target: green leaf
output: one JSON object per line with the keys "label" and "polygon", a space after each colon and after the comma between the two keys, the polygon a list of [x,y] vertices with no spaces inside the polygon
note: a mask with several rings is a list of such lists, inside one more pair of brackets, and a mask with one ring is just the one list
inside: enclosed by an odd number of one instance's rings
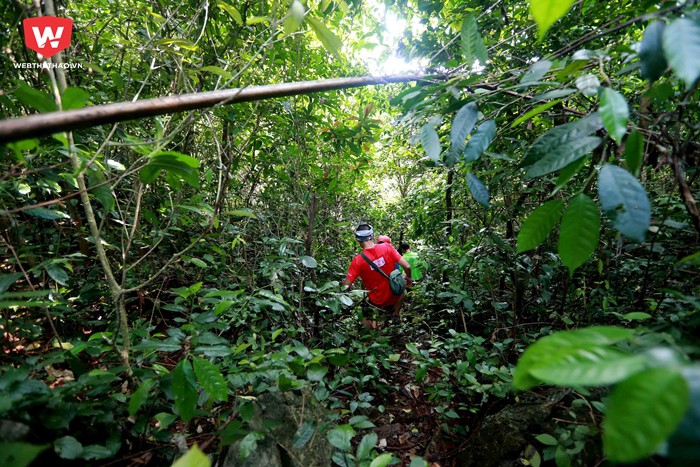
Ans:
{"label": "green leaf", "polygon": [[351,440],[355,435],[355,431],[352,426],[345,424],[347,425],[340,425],[333,429],[328,432],[327,437],[328,441],[335,447],[343,451],[349,451],[352,449]]}
{"label": "green leaf", "polygon": [[612,326],[598,326],[568,331],[558,332],[540,339],[526,349],[518,362],[514,373],[513,386],[516,390],[526,390],[538,385],[540,381],[531,375],[530,371],[540,365],[546,365],[549,360],[561,352],[570,351],[564,349],[575,349],[587,346],[605,346],[632,339],[635,334],[633,330]]}
{"label": "green leaf", "polygon": [[646,193],[643,187],[637,179],[627,171],[615,165],[607,164],[600,169],[598,180],[598,189],[601,206],[605,213],[613,222],[615,228],[630,239],[639,242],[643,242],[650,223],[650,204]]}
{"label": "green leaf", "polygon": [[196,266],[197,266],[201,268],[207,268],[208,266],[208,264],[202,260],[198,258],[189,258],[189,261]]}
{"label": "green leaf", "polygon": [[601,144],[602,139],[594,136],[586,136],[577,139],[566,141],[546,154],[534,163],[526,168],[526,178],[533,178],[548,174],[564,168],[574,162],[590,153]]}
{"label": "green leaf", "polygon": [[481,66],[485,66],[488,59],[488,55],[485,43],[483,38],[479,31],[475,15],[469,12],[463,21],[461,30],[462,52],[466,63],[470,66],[474,65],[475,61],[478,60]]}
{"label": "green leaf", "polygon": [[64,459],[78,459],[82,455],[83,451],[83,446],[78,440],[71,436],[65,436],[55,440],[54,443],[54,449],[59,456]]}
{"label": "green leaf", "polygon": [[514,128],[535,116],[541,113],[558,104],[563,100],[557,98],[556,100],[544,103],[527,112],[521,116],[511,123],[510,127]]}
{"label": "green leaf", "polygon": [[324,377],[328,371],[328,368],[323,366],[319,364],[311,364],[307,370],[307,379],[311,381],[322,381]]}
{"label": "green leaf", "polygon": [[541,443],[548,446],[555,446],[559,444],[558,440],[551,435],[544,433],[546,434],[541,434],[534,437]]}
{"label": "green leaf", "polygon": [[195,357],[193,359],[194,369],[197,379],[204,390],[215,400],[225,402],[228,400],[228,386],[218,366],[206,359]]}
{"label": "green leaf", "polygon": [[627,132],[627,123],[629,119],[629,110],[627,102],[621,94],[613,89],[606,87],[601,87],[599,90],[599,97],[601,102],[599,110],[604,127],[610,136],[619,144],[622,142],[622,139]]}
{"label": "green leaf", "polygon": [[79,109],[84,107],[89,102],[90,98],[90,94],[86,91],[80,88],[74,87],[69,87],[64,90],[61,100],[62,104],[62,109],[65,110]]}
{"label": "green leaf", "polygon": [[486,208],[490,207],[489,206],[489,194],[488,190],[481,180],[474,175],[468,172],[467,177],[467,185],[471,194],[479,204]]}
{"label": "green leaf", "polygon": [[422,457],[418,456],[414,456],[411,460],[409,467],[429,467],[429,466],[428,462],[423,459]]}
{"label": "green leaf", "polygon": [[558,177],[555,184],[555,188],[553,193],[559,190],[575,176],[583,166],[587,160],[585,158],[581,158],[560,170]]}
{"label": "green leaf", "polygon": [[643,312],[632,312],[622,315],[622,318],[628,321],[643,320],[648,319],[652,317],[650,314]]}
{"label": "green leaf", "polygon": [[478,109],[476,103],[470,102],[461,108],[455,117],[452,124],[450,132],[450,149],[455,155],[462,153],[465,147],[467,137],[472,130],[478,117]]}
{"label": "green leaf", "polygon": [[226,211],[225,214],[228,215],[238,217],[247,217],[253,219],[258,220],[258,218],[256,214],[250,211],[242,209],[237,209],[239,210]]}
{"label": "green leaf", "polygon": [[151,379],[147,379],[140,384],[138,389],[133,393],[130,399],[128,408],[129,414],[132,418],[136,414],[143,404],[148,398],[150,390],[152,389],[156,382],[155,380]]}
{"label": "green leaf", "polygon": [[337,56],[342,47],[343,43],[337,36],[320,21],[314,17],[308,16],[306,20],[316,36],[326,49],[329,52]]}
{"label": "green leaf", "polygon": [[598,245],[600,232],[600,215],[597,205],[585,194],[580,194],[571,201],[562,218],[558,248],[559,257],[569,270],[570,276],[579,267],[587,261]]}
{"label": "green leaf", "polygon": [[372,450],[377,444],[378,440],[378,437],[376,433],[370,433],[365,435],[364,435],[357,448],[356,455],[357,460],[361,462],[363,460],[369,457]]}
{"label": "green leaf", "polygon": [[211,463],[207,455],[200,450],[196,444],[195,444],[181,457],[175,461],[172,465],[172,467],[210,467]]}
{"label": "green leaf", "polygon": [[298,0],[293,0],[293,1],[285,18],[283,24],[283,28],[286,34],[292,34],[298,30],[304,18],[305,13],[305,9],[303,4]]}
{"label": "green leaf", "polygon": [[628,169],[635,177],[639,175],[639,172],[644,160],[644,149],[645,143],[644,138],[641,132],[634,130],[627,136],[625,143],[625,150],[624,154]]}
{"label": "green leaf", "polygon": [[10,286],[14,284],[17,280],[24,275],[21,273],[14,273],[10,274],[0,274],[0,294],[2,294],[8,290]]}
{"label": "green leaf", "polygon": [[700,75],[700,26],[694,21],[687,18],[679,18],[667,26],[663,32],[662,39],[665,56],[671,68],[686,84],[686,89],[690,89],[693,85]]}
{"label": "green leaf", "polygon": [[175,401],[175,405],[182,420],[187,422],[193,418],[195,413],[197,401],[197,392],[194,374],[191,363],[185,359],[180,361],[172,372],[172,388]]}
{"label": "green leaf", "polygon": [[538,25],[539,39],[541,41],[550,27],[559,19],[567,13],[573,4],[575,0],[530,0],[530,11],[534,19]]}
{"label": "green leaf", "polygon": [[257,443],[265,438],[264,434],[260,432],[250,432],[244,437],[239,446],[240,450],[240,459],[243,460],[249,457],[257,448]]}
{"label": "green leaf", "polygon": [[591,74],[588,74],[577,77],[575,82],[577,87],[581,93],[588,97],[595,97],[598,93],[598,88],[600,87],[600,83],[599,79],[595,76]]}
{"label": "green leaf", "polygon": [[166,171],[167,175],[184,179],[190,186],[199,187],[198,173],[195,169],[199,167],[199,161],[193,157],[171,151],[167,152],[160,152],[151,157],[149,163],[141,169],[139,175],[142,182],[148,184],[152,183],[158,176],[162,169]]}
{"label": "green leaf", "polygon": [[476,131],[469,140],[464,151],[464,159],[465,163],[469,163],[478,160],[494,139],[496,132],[496,124],[494,120],[489,120],[482,123],[478,126]]}
{"label": "green leaf", "polygon": [[377,457],[370,463],[370,467],[385,467],[391,464],[394,459],[392,453],[383,453]]}
{"label": "green leaf", "polygon": [[24,211],[30,216],[42,219],[48,220],[67,219],[71,218],[65,213],[61,211],[44,208],[35,208]]}
{"label": "green leaf", "polygon": [[546,60],[539,60],[530,67],[527,72],[522,75],[519,82],[523,84],[536,82],[542,79],[553,65],[552,61]]}
{"label": "green leaf", "polygon": [[655,21],[646,28],[644,35],[639,48],[638,54],[641,64],[640,70],[643,77],[652,82],[656,81],[662,76],[668,65],[663,51],[662,40],[665,24],[663,21]]}
{"label": "green leaf", "polygon": [[671,435],[687,410],[689,402],[689,392],[687,384],[683,376],[673,369],[655,368],[638,374],[621,383],[613,390],[608,403],[608,409],[603,424],[603,442],[605,455],[613,462],[633,462],[651,455],[664,440]]}
{"label": "green leaf", "polygon": [[318,265],[317,261],[312,257],[310,256],[301,256],[300,259],[303,265],[308,268],[316,268]]}
{"label": "green leaf", "polygon": [[12,93],[21,103],[42,113],[51,112],[58,110],[54,98],[49,94],[29,86],[23,81],[17,81],[17,89]]}
{"label": "green leaf", "polygon": [[521,165],[523,168],[532,165],[547,155],[556,150],[563,144],[591,134],[604,127],[598,112],[594,112],[579,120],[572,122],[553,128],[539,137],[526,152]]}
{"label": "green leaf", "polygon": [[61,262],[52,262],[45,265],[45,269],[51,278],[58,283],[62,285],[67,285],[69,278],[67,273],[61,266]]}
{"label": "green leaf", "polygon": [[540,206],[531,213],[523,223],[517,238],[517,252],[520,253],[535,248],[541,244],[547,237],[560,217],[563,210],[564,202],[561,200],[552,200]]}
{"label": "green leaf", "polygon": [[111,212],[116,208],[116,203],[113,195],[112,194],[110,184],[100,185],[106,181],[104,173],[100,170],[96,168],[88,171],[88,182],[90,187],[99,186],[96,188],[91,188],[90,191],[98,200],[105,210],[107,212]]}
{"label": "green leaf", "polygon": [[629,354],[612,347],[589,345],[566,348],[552,356],[549,360],[538,365],[530,370],[530,374],[539,380],[545,383],[562,386],[596,386],[613,384],[641,371],[645,368],[646,360],[643,356]]}
{"label": "green leaf", "polygon": [[315,423],[307,420],[302,423],[302,424],[296,431],[293,437],[293,445],[294,449],[301,449],[305,447],[313,436],[316,430]]}
{"label": "green leaf", "polygon": [[241,15],[239,11],[234,7],[221,1],[218,4],[239,26],[243,26],[243,20]]}
{"label": "green leaf", "polygon": [[17,441],[13,442],[0,442],[0,465],[7,467],[26,467],[30,465],[38,455],[49,447],[49,444],[40,445],[36,445],[24,442]]}
{"label": "green leaf", "polygon": [[226,80],[228,80],[232,78],[233,77],[232,73],[220,67],[216,66],[205,66],[203,67],[198,70],[211,73],[220,76]]}
{"label": "green leaf", "polygon": [[421,129],[420,140],[423,148],[427,156],[436,163],[439,161],[441,152],[441,147],[438,135],[434,127],[430,124],[425,124]]}

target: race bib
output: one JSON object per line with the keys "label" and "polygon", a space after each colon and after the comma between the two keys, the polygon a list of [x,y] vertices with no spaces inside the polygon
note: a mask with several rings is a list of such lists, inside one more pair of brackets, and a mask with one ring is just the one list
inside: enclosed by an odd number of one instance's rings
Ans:
{"label": "race bib", "polygon": [[373,261],[374,264],[381,268],[383,266],[386,264],[385,259],[382,257],[379,258]]}

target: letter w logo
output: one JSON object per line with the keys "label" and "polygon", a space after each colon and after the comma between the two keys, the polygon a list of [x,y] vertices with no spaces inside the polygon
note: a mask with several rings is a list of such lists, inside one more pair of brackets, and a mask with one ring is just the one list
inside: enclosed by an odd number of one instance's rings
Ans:
{"label": "letter w logo", "polygon": [[23,20],[24,35],[26,46],[30,49],[38,53],[47,58],[53,56],[69,47],[71,41],[73,20],[66,18],[61,18],[49,16],[31,18]]}

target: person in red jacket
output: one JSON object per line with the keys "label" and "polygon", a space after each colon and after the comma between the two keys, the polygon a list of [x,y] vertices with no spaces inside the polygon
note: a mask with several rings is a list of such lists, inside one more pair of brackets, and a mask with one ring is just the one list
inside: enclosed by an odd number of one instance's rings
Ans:
{"label": "person in red jacket", "polygon": [[[396,323],[400,321],[400,308],[406,293],[399,296],[393,294],[387,279],[369,265],[361,255],[356,255],[352,261],[343,284],[349,286],[359,277],[361,278],[365,289],[369,291],[368,298],[371,305],[381,311],[386,318],[391,317],[392,321]],[[365,255],[388,276],[395,268],[397,263],[405,270],[407,286],[412,286],[411,271],[410,266],[389,243],[374,244],[374,232],[372,226],[365,222],[361,222],[355,231],[355,238],[360,244]],[[372,329],[376,329],[376,321],[362,318],[366,325]]]}

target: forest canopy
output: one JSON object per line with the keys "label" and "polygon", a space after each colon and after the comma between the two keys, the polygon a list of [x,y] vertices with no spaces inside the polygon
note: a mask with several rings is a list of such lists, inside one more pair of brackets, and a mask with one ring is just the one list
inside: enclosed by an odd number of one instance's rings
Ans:
{"label": "forest canopy", "polygon": [[[491,0],[275,1],[14,0],[0,11],[0,236],[0,318],[2,362],[0,369],[0,465],[315,465],[370,466],[516,465],[693,464],[700,460],[699,269],[700,212],[698,208],[700,17],[697,1]],[[399,319],[368,328],[368,298],[362,284],[342,287],[351,260],[361,251],[353,231],[364,221],[398,248],[408,242],[426,274],[408,289]]]}

